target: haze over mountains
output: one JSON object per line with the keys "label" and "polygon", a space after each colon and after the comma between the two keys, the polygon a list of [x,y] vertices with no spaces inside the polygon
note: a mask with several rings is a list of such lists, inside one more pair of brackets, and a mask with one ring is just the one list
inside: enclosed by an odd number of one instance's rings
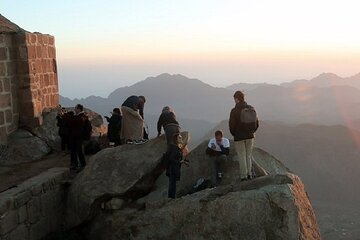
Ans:
{"label": "haze over mountains", "polygon": [[355,128],[360,129],[360,74],[347,78],[341,78],[331,73],[324,73],[310,80],[299,80],[279,85],[265,84],[242,84],[232,85],[227,88],[216,88],[196,79],[191,79],[181,75],[162,74],[156,77],[150,77],[131,86],[116,89],[106,98],[91,96],[87,98],[71,100],[67,98],[61,97],[61,104],[71,106],[77,103],[81,103],[87,107],[101,114],[107,114],[113,107],[120,106],[129,95],[144,95],[147,100],[145,107],[145,118],[150,115],[158,116],[163,106],[168,105],[173,107],[179,118],[207,121],[215,124],[229,117],[229,113],[234,104],[232,95],[236,89],[243,90],[249,103],[256,107],[261,119],[265,121],[279,121],[291,124],[312,123],[329,125],[340,124]]}

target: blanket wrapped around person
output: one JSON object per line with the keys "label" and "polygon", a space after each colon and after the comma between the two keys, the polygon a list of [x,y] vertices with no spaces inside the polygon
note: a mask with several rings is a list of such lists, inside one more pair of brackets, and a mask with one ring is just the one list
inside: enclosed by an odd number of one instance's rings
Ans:
{"label": "blanket wrapped around person", "polygon": [[122,127],[120,133],[120,137],[122,141],[133,140],[138,140],[143,138],[144,122],[143,118],[140,116],[139,112],[134,110],[131,108],[124,106],[121,107],[122,115]]}

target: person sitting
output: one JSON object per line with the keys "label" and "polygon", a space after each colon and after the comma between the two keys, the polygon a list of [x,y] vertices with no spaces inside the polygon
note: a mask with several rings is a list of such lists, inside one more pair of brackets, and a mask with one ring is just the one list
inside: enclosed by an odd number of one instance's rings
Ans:
{"label": "person sitting", "polygon": [[121,126],[122,118],[121,113],[119,108],[114,108],[111,117],[105,116],[106,119],[109,124],[108,123],[108,128],[107,135],[109,142],[112,142],[117,146],[121,144],[120,137]]}
{"label": "person sitting", "polygon": [[214,186],[218,185],[223,176],[223,167],[224,163],[227,159],[227,157],[229,154],[230,143],[228,139],[223,137],[223,133],[220,129],[215,132],[215,137],[209,140],[208,146],[206,150],[206,155],[207,153],[210,157],[209,158],[210,176],[211,181],[213,185]]}
{"label": "person sitting", "polygon": [[176,116],[172,108],[168,106],[166,106],[162,109],[162,113],[159,117],[157,124],[158,138],[161,134],[161,128],[165,129],[164,130],[167,142],[168,145],[172,143],[172,136],[175,134],[179,134],[181,131],[179,124],[176,119]]}
{"label": "person sitting", "polygon": [[126,143],[129,142],[143,142],[144,136],[144,125],[143,112],[145,100],[144,96],[129,96],[124,102],[121,107],[122,117],[122,125],[120,133],[120,139]]}

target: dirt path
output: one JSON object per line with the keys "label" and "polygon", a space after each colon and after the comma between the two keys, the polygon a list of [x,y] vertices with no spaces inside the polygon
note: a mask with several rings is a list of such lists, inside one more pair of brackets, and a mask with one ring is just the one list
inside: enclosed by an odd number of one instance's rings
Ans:
{"label": "dirt path", "polygon": [[61,154],[52,154],[41,160],[35,162],[19,164],[10,166],[6,166],[0,165],[0,193],[19,184],[30,178],[35,176],[51,168],[56,167],[69,167],[70,163],[70,154],[65,155]]}

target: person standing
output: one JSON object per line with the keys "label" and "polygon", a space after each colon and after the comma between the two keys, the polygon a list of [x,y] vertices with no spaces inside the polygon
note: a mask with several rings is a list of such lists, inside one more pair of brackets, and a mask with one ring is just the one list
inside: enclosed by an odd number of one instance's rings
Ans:
{"label": "person standing", "polygon": [[182,143],[182,139],[181,134],[175,134],[171,137],[173,137],[172,143],[169,146],[167,152],[168,164],[166,170],[166,177],[167,175],[169,179],[168,194],[168,198],[176,199],[176,182],[180,180],[180,175],[181,163],[185,163],[183,159]]}
{"label": "person standing", "polygon": [[172,143],[173,141],[173,135],[176,134],[180,134],[181,130],[179,124],[176,119],[176,116],[172,108],[168,106],[166,106],[162,109],[162,113],[159,117],[157,124],[158,138],[161,134],[161,128],[165,129],[164,130],[167,142],[168,145]]}
{"label": "person standing", "polygon": [[126,142],[141,141],[144,139],[144,121],[143,117],[144,113],[143,111],[144,107],[145,99],[143,96],[129,96],[124,102],[121,107],[121,111],[123,115],[122,118],[122,124],[120,137],[122,141]]}
{"label": "person standing", "polygon": [[252,153],[254,142],[254,134],[258,127],[259,123],[255,109],[251,106],[246,103],[243,92],[237,90],[234,95],[235,107],[231,110],[229,122],[229,128],[230,132],[234,138],[234,145],[237,155],[239,163],[240,171],[240,175],[241,181],[248,180],[252,179],[251,169],[252,171]]}
{"label": "person standing", "polygon": [[114,142],[116,147],[117,146],[121,144],[120,139],[121,123],[122,119],[121,113],[119,108],[114,108],[112,114],[112,115],[110,118],[106,116],[105,117],[108,123],[108,128],[107,135],[108,139],[110,142]]}
{"label": "person standing", "polygon": [[86,163],[83,151],[83,142],[87,134],[86,125],[89,124],[89,118],[85,115],[83,105],[77,104],[74,109],[75,113],[73,116],[69,115],[63,115],[63,118],[68,125],[70,130],[70,138],[71,162],[71,169],[84,168],[86,165]]}
{"label": "person standing", "polygon": [[227,159],[228,154],[229,156],[230,143],[228,139],[223,137],[223,133],[220,129],[215,132],[215,137],[209,140],[208,146],[206,150],[206,152],[209,156],[210,178],[211,181],[213,186],[216,186],[222,178],[223,176],[223,166]]}
{"label": "person standing", "polygon": [[[62,115],[66,114],[70,114],[66,111],[66,109],[62,107],[61,109],[61,113],[58,114],[56,118],[57,120],[57,125],[59,128],[58,133],[60,137],[61,141],[61,151],[63,151],[65,153],[66,150],[70,150],[69,141],[69,128],[68,126],[62,117]],[[60,105],[59,107],[61,107]]]}

